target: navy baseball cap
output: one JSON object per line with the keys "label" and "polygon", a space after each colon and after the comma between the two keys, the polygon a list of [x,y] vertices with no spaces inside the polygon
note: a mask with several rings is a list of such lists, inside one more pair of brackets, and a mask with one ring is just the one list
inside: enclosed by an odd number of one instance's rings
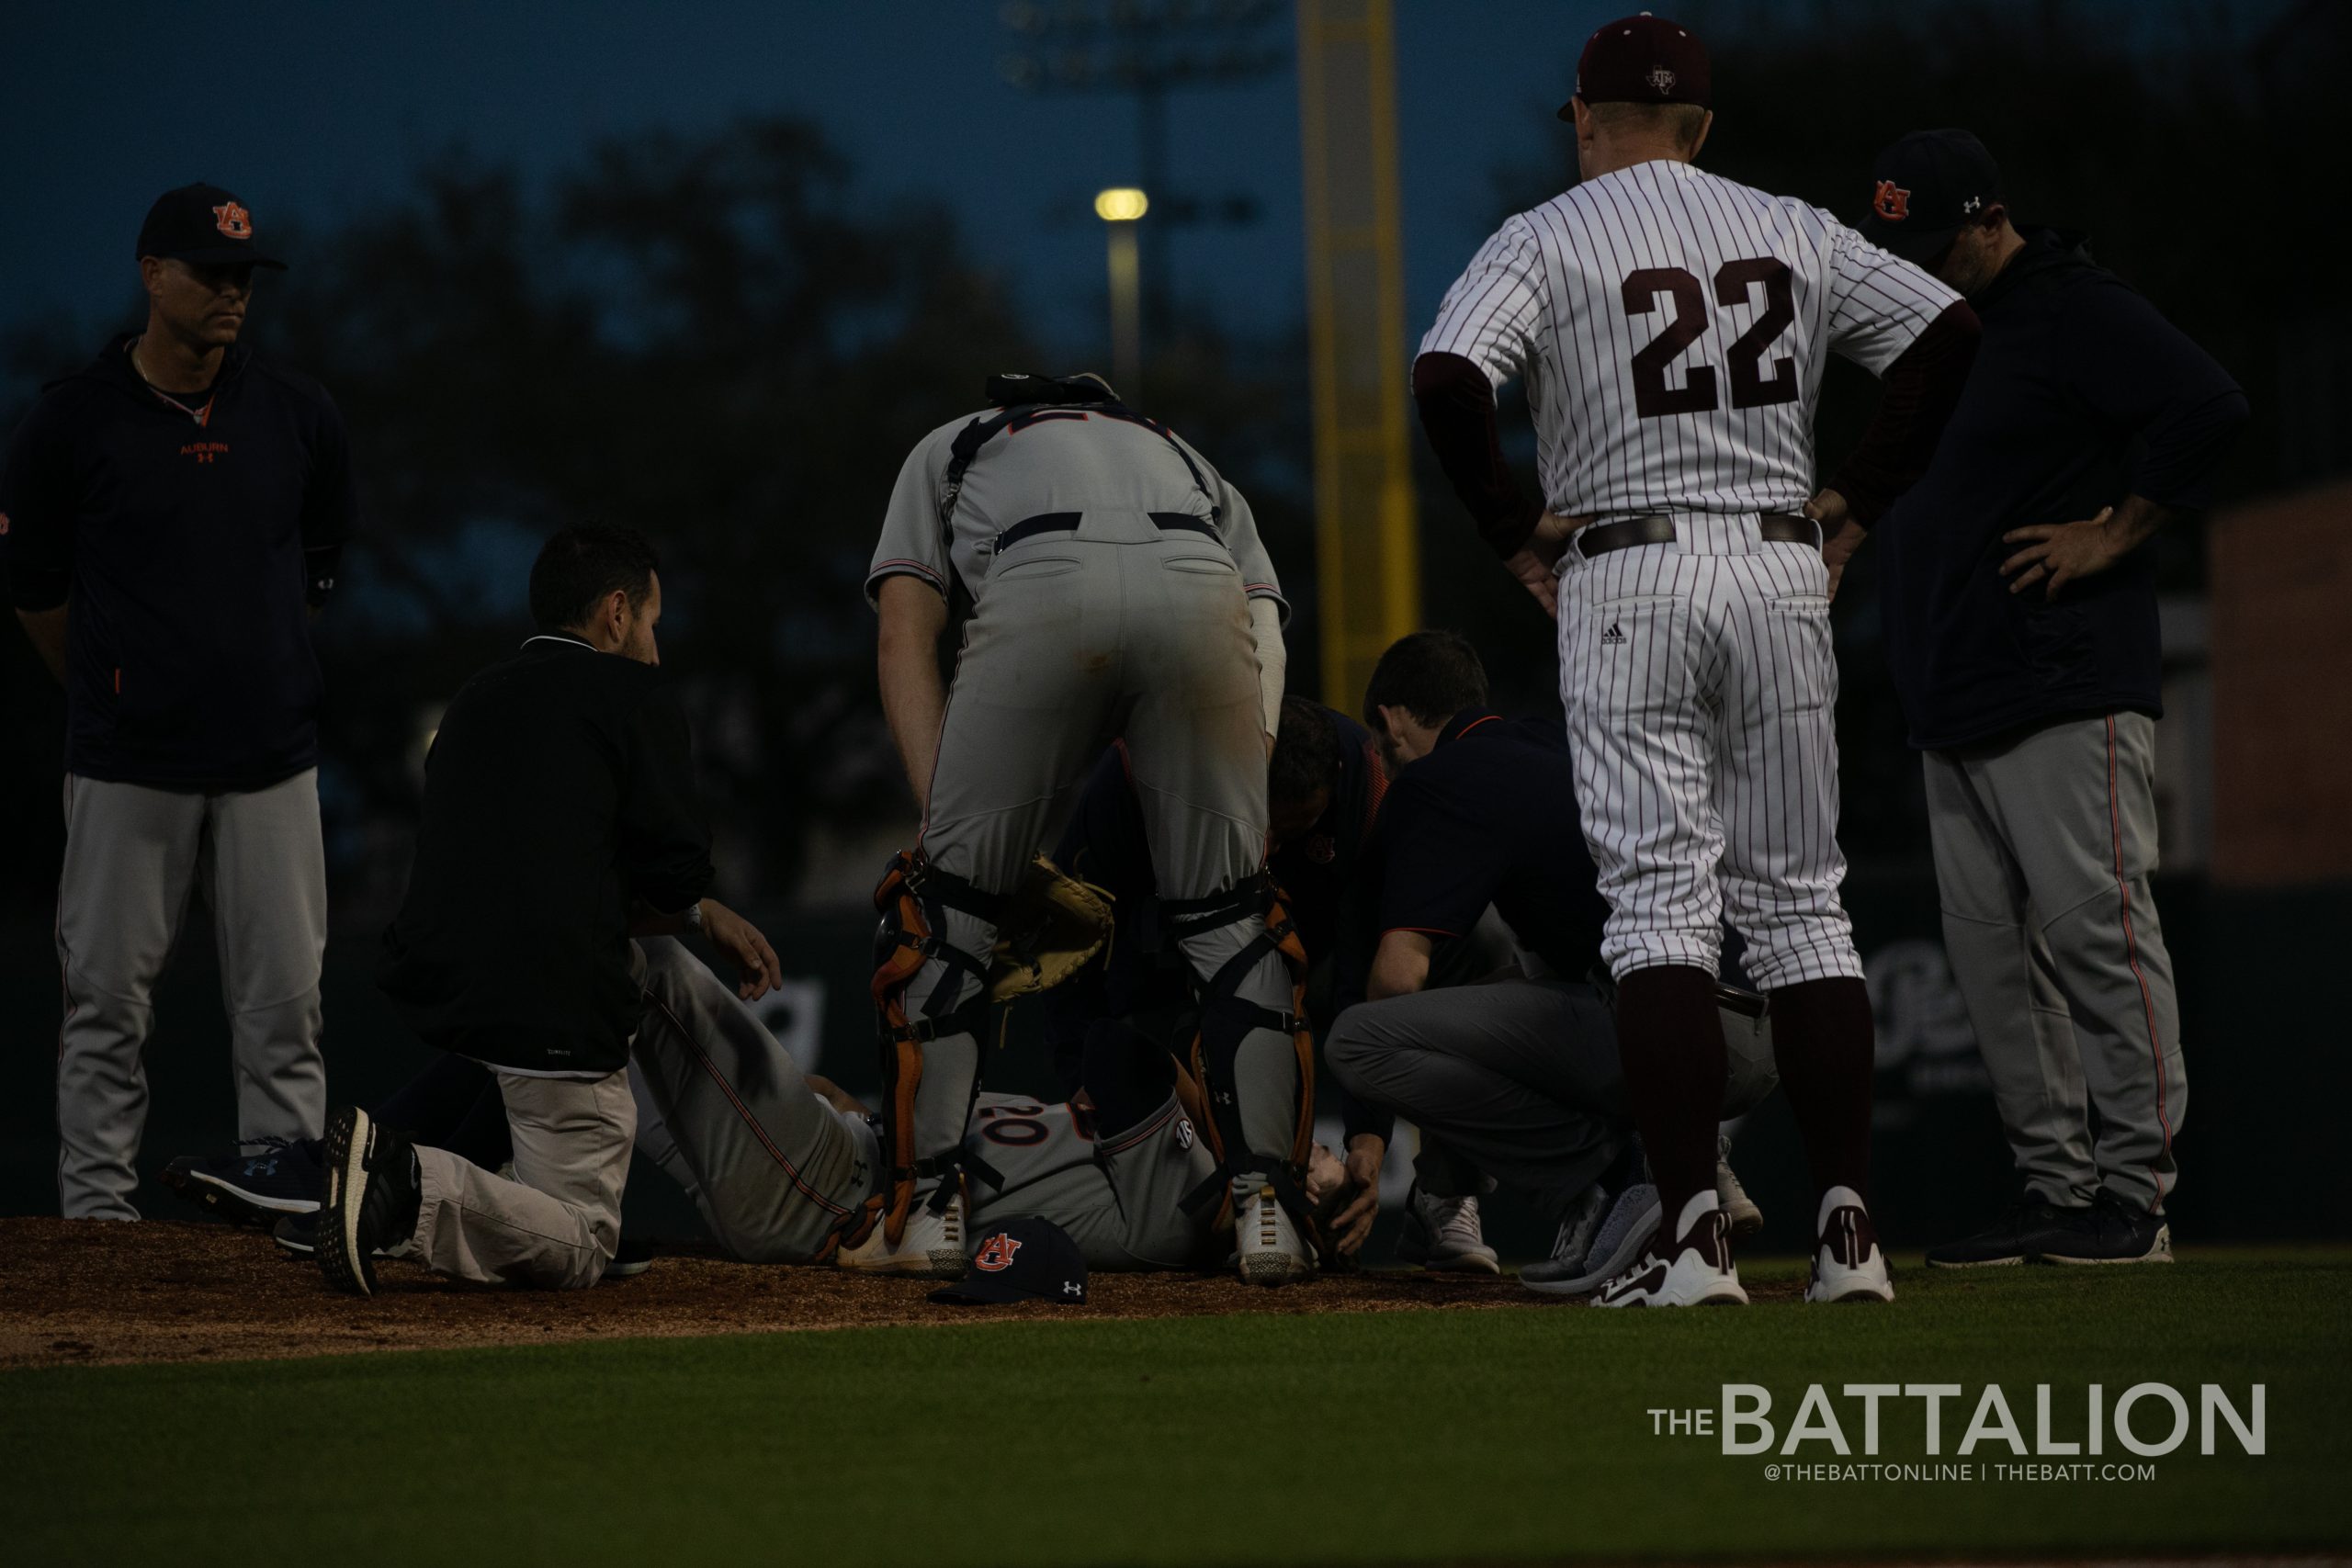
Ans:
{"label": "navy baseball cap", "polygon": [[[1579,58],[1575,96],[1589,105],[1616,102],[1707,106],[1712,93],[1709,56],[1698,39],[1682,26],[1645,12],[1606,23],[1588,39]],[[1558,110],[1559,119],[1573,120],[1573,99]]]}
{"label": "navy baseball cap", "polygon": [[230,191],[202,182],[173,189],[155,199],[139,234],[137,257],[177,258],[197,265],[248,265],[284,270],[286,263],[257,249],[252,211]]}
{"label": "navy baseball cap", "polygon": [[959,1304],[998,1304],[1034,1301],[1081,1305],[1087,1299],[1088,1267],[1075,1241],[1058,1226],[1041,1217],[1023,1215],[983,1229],[965,1280],[930,1293],[930,1301]]}
{"label": "navy baseball cap", "polygon": [[1973,133],[1960,128],[1911,132],[1882,151],[1872,164],[1870,209],[1858,229],[1866,239],[1904,259],[1924,266],[1933,262],[1965,224],[1986,208],[2002,200],[1999,171],[1989,152]]}

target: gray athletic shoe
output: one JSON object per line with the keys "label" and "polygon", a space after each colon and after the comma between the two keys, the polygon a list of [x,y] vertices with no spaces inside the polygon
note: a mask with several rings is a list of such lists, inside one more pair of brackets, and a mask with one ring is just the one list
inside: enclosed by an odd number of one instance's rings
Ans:
{"label": "gray athletic shoe", "polygon": [[1719,1135],[1716,1182],[1719,1203],[1736,1239],[1755,1234],[1762,1228],[1763,1219],[1760,1209],[1746,1192],[1729,1162],[1731,1141],[1729,1135]]}
{"label": "gray athletic shoe", "polygon": [[1583,1263],[1611,1206],[1610,1198],[1596,1182],[1573,1201],[1562,1217],[1549,1258],[1522,1268],[1519,1278],[1532,1289],[1551,1290],[1560,1281],[1582,1275]]}
{"label": "gray athletic shoe", "polygon": [[1399,1261],[1419,1264],[1426,1270],[1500,1274],[1500,1265],[1495,1249],[1484,1242],[1478,1199],[1475,1197],[1442,1197],[1422,1192],[1416,1184],[1407,1197],[1403,1227],[1396,1249]]}
{"label": "gray athletic shoe", "polygon": [[1547,1281],[1532,1280],[1522,1270],[1522,1283],[1544,1293],[1580,1294],[1591,1292],[1628,1268],[1657,1232],[1660,1219],[1661,1199],[1657,1186],[1643,1180],[1628,1186],[1614,1195],[1577,1273]]}

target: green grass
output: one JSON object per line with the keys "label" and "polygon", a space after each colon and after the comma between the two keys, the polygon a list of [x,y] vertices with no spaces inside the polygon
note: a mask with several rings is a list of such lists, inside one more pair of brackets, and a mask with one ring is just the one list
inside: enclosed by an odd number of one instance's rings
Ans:
{"label": "green grass", "polygon": [[[1762,1306],[1743,1312],[1623,1314],[1544,1305],[1508,1312],[967,1325],[204,1366],[51,1370],[0,1376],[0,1513],[10,1562],[321,1562],[1261,1563],[1988,1555],[2340,1546],[2352,1541],[2352,1342],[2344,1304],[2352,1262],[2342,1252],[2237,1256],[2143,1269],[1901,1275],[1905,1298],[1892,1311]],[[2267,1385],[2267,1454],[2199,1456],[2195,1441],[2158,1461],[2153,1483],[1772,1484],[1759,1459],[1724,1457],[1714,1439],[1651,1437],[1650,1407],[1715,1404],[1724,1381],[1766,1384],[1782,1431],[1807,1382],[1962,1382],[1969,1391],[1943,1416],[1949,1458],[1984,1382],[2004,1384],[2030,1441],[2034,1382],[2057,1385],[2060,1436],[2080,1436],[2083,1385],[2176,1384]],[[1886,1407],[1882,1457],[1924,1457],[1917,1401]]]}

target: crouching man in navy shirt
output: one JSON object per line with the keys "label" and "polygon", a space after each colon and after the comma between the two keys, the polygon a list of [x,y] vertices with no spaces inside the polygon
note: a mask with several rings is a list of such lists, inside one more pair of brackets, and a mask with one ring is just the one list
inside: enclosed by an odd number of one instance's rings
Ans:
{"label": "crouching man in navy shirt", "polygon": [[[1477,1231],[1476,1195],[1498,1184],[1533,1198],[1557,1223],[1552,1258],[1521,1269],[1521,1282],[1552,1294],[1592,1292],[1632,1262],[1657,1228],[1660,1202],[1633,1132],[1610,987],[1599,953],[1608,909],[1580,829],[1572,755],[1557,720],[1509,720],[1487,709],[1487,682],[1475,649],[1453,633],[1408,635],[1384,653],[1366,689],[1365,716],[1385,745],[1393,775],[1365,867],[1370,998],[1341,1014],[1325,1043],[1330,1073],[1360,1099],[1416,1124],[1422,1138],[1399,1256],[1432,1268],[1456,1268],[1474,1250],[1498,1267]],[[1729,1062],[1723,1115],[1744,1115],[1777,1084],[1761,998],[1720,987],[1717,998]],[[1519,947],[1515,966],[1481,983],[1432,987],[1432,969],[1492,906]],[[1726,1164],[1718,1160],[1718,1188],[1727,1214],[1757,1224]],[[1341,1247],[1363,1242],[1363,1229],[1341,1226]]]}

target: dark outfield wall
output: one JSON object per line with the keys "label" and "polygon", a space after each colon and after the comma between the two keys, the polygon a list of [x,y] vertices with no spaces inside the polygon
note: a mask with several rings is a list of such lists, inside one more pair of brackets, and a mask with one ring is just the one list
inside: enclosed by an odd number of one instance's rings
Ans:
{"label": "dark outfield wall", "polygon": [[[2246,895],[2173,880],[2159,884],[2158,902],[2181,973],[2191,1101],[2179,1147],[2185,1176],[2173,1207],[2181,1240],[2352,1235],[2339,1123],[2352,1084],[2340,1002],[2348,888]],[[1891,1238],[1916,1247],[1985,1218],[2009,1195],[2007,1159],[1974,1044],[1939,945],[1932,883],[1918,875],[1855,879],[1848,890],[1863,939],[1879,1026],[1877,1205]],[[0,931],[0,1013],[10,1046],[0,1059],[0,1213],[54,1213],[53,1059],[61,1001],[47,930],[18,925]],[[149,1063],[153,1104],[141,1168],[151,1175],[176,1154],[216,1148],[234,1128],[230,1068],[209,942],[195,926],[164,985]],[[875,1084],[865,991],[868,928],[854,911],[838,919],[784,918],[765,927],[798,978],[763,1007],[797,1056],[858,1091]],[[372,936],[341,931],[329,947],[326,1008],[331,1084],[337,1098],[370,1099],[395,1085],[427,1058],[376,1002],[370,979]],[[1776,1099],[1741,1132],[1736,1164],[1770,1219],[1766,1247],[1801,1251],[1809,1205],[1792,1125]],[[696,1230],[692,1211],[659,1174],[640,1163],[629,1197],[631,1227],[670,1235]],[[1047,1083],[1040,1054],[1017,1010],[1012,1045],[989,1067],[990,1083],[1020,1091]],[[1549,1242],[1540,1222],[1500,1199],[1489,1206],[1495,1240],[1522,1257]],[[151,1187],[143,1206],[154,1217],[180,1216],[178,1201]]]}

